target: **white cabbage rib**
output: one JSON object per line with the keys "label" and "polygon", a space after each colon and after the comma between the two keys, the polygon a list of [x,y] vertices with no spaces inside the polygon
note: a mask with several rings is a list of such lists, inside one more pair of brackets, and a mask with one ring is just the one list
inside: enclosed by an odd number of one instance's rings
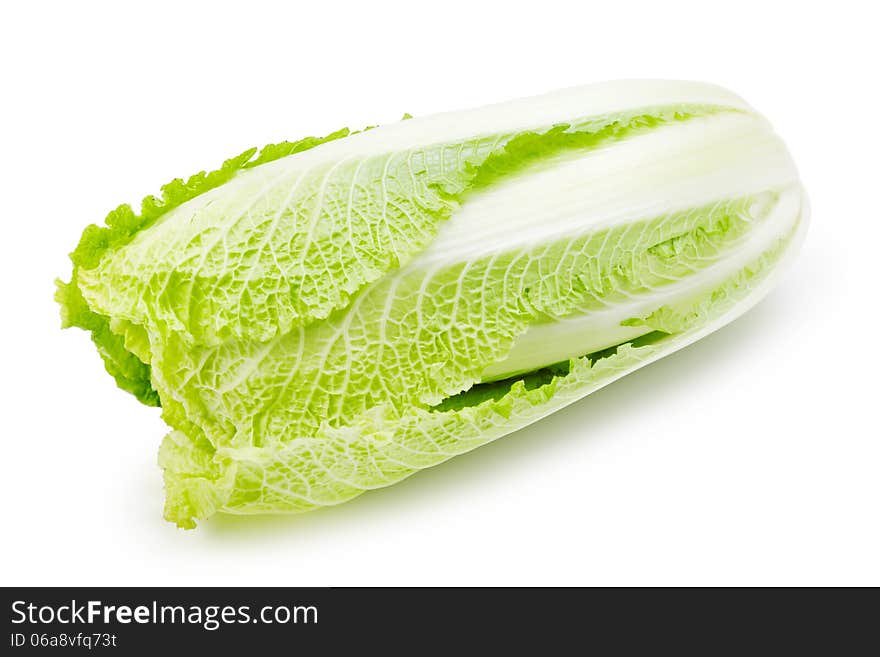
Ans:
{"label": "white cabbage rib", "polygon": [[428,270],[502,251],[509,251],[634,222],[736,198],[754,197],[756,228],[730,247],[722,259],[674,285],[631,299],[625,304],[582,316],[535,324],[519,337],[507,358],[486,368],[482,380],[497,379],[616,345],[649,332],[645,327],[621,326],[619,322],[705,291],[724,280],[789,232],[798,218],[803,193],[793,161],[783,143],[764,119],[753,114],[719,114],[659,128],[655,131],[587,153],[580,157],[534,173],[524,174],[470,198],[440,230],[434,242],[408,266]]}
{"label": "white cabbage rib", "polygon": [[648,325],[627,326],[622,323],[630,318],[647,316],[661,307],[677,307],[706,295],[779,242],[787,239],[796,228],[804,213],[804,195],[800,185],[793,182],[777,190],[778,198],[757,197],[756,203],[769,203],[767,216],[761,218],[755,230],[732,246],[722,259],[688,277],[667,286],[633,298],[624,303],[582,315],[562,318],[556,321],[534,324],[518,337],[507,357],[483,370],[482,381],[491,381],[530,371],[543,366],[599,351],[634,339],[651,332],[653,328]]}
{"label": "white cabbage rib", "polygon": [[718,201],[746,196],[783,187],[798,180],[796,170],[784,145],[763,117],[740,113],[720,113],[671,125],[569,157],[551,166],[544,163],[536,173],[528,170],[485,191],[474,193],[439,231],[437,237],[412,265],[427,267],[438,261],[474,258],[491,252],[508,250],[642,219],[646,219]]}
{"label": "white cabbage rib", "polygon": [[724,88],[704,83],[687,81],[623,80],[569,88],[531,97],[484,106],[479,108],[440,113],[377,127],[339,141],[331,142],[297,156],[298,162],[283,160],[262,166],[259,175],[271,177],[275,172],[296,167],[307,167],[323,162],[383,152],[400,151],[422,148],[428,145],[472,141],[475,137],[532,131],[560,123],[574,123],[589,117],[618,115],[642,108],[655,108],[685,106],[712,106],[747,112],[754,111],[744,100]]}

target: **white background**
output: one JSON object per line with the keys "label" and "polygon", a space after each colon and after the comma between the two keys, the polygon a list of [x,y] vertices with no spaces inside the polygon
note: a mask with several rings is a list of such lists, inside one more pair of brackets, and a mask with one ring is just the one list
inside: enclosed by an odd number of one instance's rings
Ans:
{"label": "white background", "polygon": [[[867,14],[872,3],[672,2],[357,2],[165,3],[7,2],[0,11],[2,242],[2,419],[2,584],[238,584],[271,585],[415,584],[880,584],[880,489],[878,321],[880,238],[876,19]],[[212,167],[249,146],[444,110],[463,108],[593,81],[624,77],[688,78],[716,82],[736,91],[769,117],[792,150],[812,200],[813,222],[800,258],[765,302],[731,326],[526,430],[343,506],[302,516],[216,518],[187,533],[161,520],[163,490],[155,453],[165,428],[157,413],[114,388],[83,331],[60,331],[52,279],[69,275],[67,256],[85,227],[122,201],[136,201],[171,178]]]}

